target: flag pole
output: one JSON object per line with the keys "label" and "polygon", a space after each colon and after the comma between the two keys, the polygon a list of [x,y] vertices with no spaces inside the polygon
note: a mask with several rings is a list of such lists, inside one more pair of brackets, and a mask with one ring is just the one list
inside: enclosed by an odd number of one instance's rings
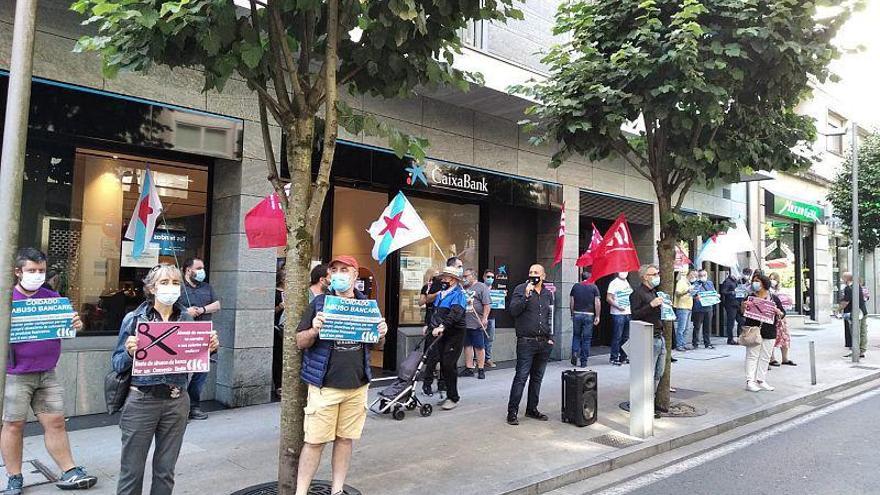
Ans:
{"label": "flag pole", "polygon": [[430,238],[434,244],[434,245],[440,253],[443,258],[444,262],[447,258],[444,252],[440,247],[438,243],[428,229],[428,233]]}

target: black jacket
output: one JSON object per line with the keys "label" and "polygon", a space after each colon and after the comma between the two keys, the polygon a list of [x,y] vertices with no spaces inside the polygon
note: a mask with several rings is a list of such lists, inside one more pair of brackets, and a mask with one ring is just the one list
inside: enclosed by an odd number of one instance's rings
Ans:
{"label": "black jacket", "polygon": [[656,289],[650,289],[641,283],[634,291],[630,298],[632,313],[632,319],[646,322],[654,326],[654,337],[658,337],[662,336],[663,324],[661,318],[661,306],[651,307],[651,301],[658,297]]}
{"label": "black jacket", "polygon": [[742,301],[737,300],[735,293],[739,284],[738,281],[728,276],[721,285],[719,292],[722,298],[722,304],[728,308],[734,308],[739,306]]}
{"label": "black jacket", "polygon": [[529,298],[525,296],[526,283],[522,283],[514,289],[509,308],[509,313],[515,318],[515,329],[517,337],[530,337],[545,336],[549,338],[552,334],[551,320],[551,308],[553,304],[553,294],[542,285],[541,293],[533,291]]}

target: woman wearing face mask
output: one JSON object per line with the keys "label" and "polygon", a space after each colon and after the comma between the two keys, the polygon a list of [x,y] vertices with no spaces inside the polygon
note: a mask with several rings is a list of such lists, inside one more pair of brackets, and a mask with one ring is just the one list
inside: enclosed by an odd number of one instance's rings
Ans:
{"label": "woman wearing face mask", "polygon": [[[186,391],[190,375],[183,373],[171,374],[132,377],[130,392],[121,413],[119,424],[122,435],[121,465],[117,490],[118,495],[138,495],[142,493],[145,464],[150,447],[155,439],[152,468],[152,495],[172,494],[174,486],[174,471],[187,423],[190,400]],[[112,356],[112,367],[118,373],[123,373],[131,369],[137,346],[136,327],[140,322],[175,322],[193,321],[192,317],[178,301],[181,294],[182,274],[176,266],[161,264],[152,268],[143,281],[146,301],[133,311],[127,314],[122,323],[117,346]],[[216,332],[211,337],[210,348],[211,352],[217,351],[218,343]]]}
{"label": "woman wearing face mask", "polygon": [[691,270],[686,274],[680,275],[675,287],[675,296],[673,301],[673,305],[676,315],[675,341],[674,342],[676,350],[682,352],[688,350],[687,345],[688,339],[686,334],[690,322],[690,318],[693,305],[692,285],[696,282],[697,274],[696,270]]}
{"label": "woman wearing face mask", "polygon": [[[780,365],[795,366],[797,365],[789,358],[791,340],[788,325],[786,321],[783,319],[777,323],[777,335],[774,348],[771,354],[771,359],[769,365],[778,367]],[[777,272],[769,273],[769,279],[771,284],[770,291],[776,297],[778,293],[780,278]],[[775,348],[781,348],[782,361],[781,363],[775,359]]]}
{"label": "woman wearing face mask", "polygon": [[758,392],[763,390],[770,391],[776,390],[766,382],[766,375],[768,370],[771,352],[777,337],[777,323],[785,317],[784,309],[780,300],[770,291],[771,285],[770,279],[761,273],[755,273],[752,278],[752,288],[754,292],[752,297],[772,301],[775,306],[775,321],[771,323],[766,323],[746,317],[745,322],[745,327],[759,327],[762,340],[761,344],[746,347],[746,359],[745,363],[746,375],[746,389],[753,392]]}

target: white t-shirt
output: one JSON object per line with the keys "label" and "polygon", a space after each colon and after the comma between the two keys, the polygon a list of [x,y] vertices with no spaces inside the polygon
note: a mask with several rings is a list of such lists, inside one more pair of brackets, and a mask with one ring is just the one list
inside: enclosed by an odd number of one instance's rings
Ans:
{"label": "white t-shirt", "polygon": [[608,290],[608,294],[614,294],[616,300],[616,304],[624,308],[622,311],[613,306],[610,307],[611,314],[620,315],[631,315],[630,296],[633,291],[627,280],[623,280],[618,277],[616,277],[610,284]]}

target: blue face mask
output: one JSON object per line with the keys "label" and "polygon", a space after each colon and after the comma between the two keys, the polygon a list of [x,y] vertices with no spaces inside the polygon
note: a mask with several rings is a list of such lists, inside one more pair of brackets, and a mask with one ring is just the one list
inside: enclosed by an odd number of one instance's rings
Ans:
{"label": "blue face mask", "polygon": [[660,285],[661,281],[659,276],[656,276],[652,278],[651,282],[653,287],[657,287]]}
{"label": "blue face mask", "polygon": [[196,270],[192,278],[198,282],[202,282],[204,281],[206,277],[206,273],[204,269],[200,269]]}
{"label": "blue face mask", "polygon": [[338,293],[345,292],[349,290],[351,286],[351,279],[349,275],[344,273],[333,273],[330,277],[330,287],[333,291]]}
{"label": "blue face mask", "polygon": [[485,283],[490,286],[494,283],[494,278],[492,277],[488,277],[485,279]]}

